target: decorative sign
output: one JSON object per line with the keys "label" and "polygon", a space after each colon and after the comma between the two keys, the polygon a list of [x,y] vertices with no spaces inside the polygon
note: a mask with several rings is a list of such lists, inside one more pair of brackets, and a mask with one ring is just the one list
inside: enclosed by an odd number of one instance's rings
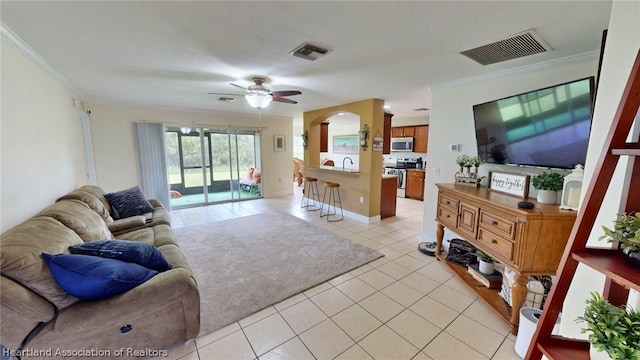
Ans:
{"label": "decorative sign", "polygon": [[383,142],[384,142],[382,137],[374,137],[372,141],[372,151],[383,151]]}
{"label": "decorative sign", "polygon": [[488,186],[490,190],[496,191],[526,199],[528,195],[530,176],[528,175],[515,174],[500,172],[489,172],[489,177]]}

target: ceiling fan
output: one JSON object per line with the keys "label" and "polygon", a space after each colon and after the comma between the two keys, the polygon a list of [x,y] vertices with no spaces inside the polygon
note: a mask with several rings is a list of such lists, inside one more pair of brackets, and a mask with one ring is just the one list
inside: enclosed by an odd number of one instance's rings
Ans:
{"label": "ceiling fan", "polygon": [[[264,85],[265,78],[255,77],[252,80],[256,83],[246,88],[236,84],[231,83],[229,84],[246,91],[247,93],[244,97],[252,107],[262,109],[260,108],[265,108],[273,101],[291,104],[296,104],[298,102],[284,97],[289,96],[299,95],[302,93],[296,90],[278,91],[271,91],[268,87]],[[223,95],[241,96],[243,95],[237,94],[215,93],[210,93],[208,94]]]}

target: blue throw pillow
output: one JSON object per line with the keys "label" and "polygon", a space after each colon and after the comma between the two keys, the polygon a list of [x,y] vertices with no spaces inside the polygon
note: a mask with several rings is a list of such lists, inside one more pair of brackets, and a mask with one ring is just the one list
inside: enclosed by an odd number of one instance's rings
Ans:
{"label": "blue throw pillow", "polygon": [[117,192],[112,193],[108,193],[104,195],[111,207],[112,211],[112,217],[115,219],[125,218],[140,215],[148,212],[152,212],[156,209],[150,204],[138,186],[136,186],[131,188]]}
{"label": "blue throw pillow", "polygon": [[141,241],[119,240],[97,240],[95,241],[90,241],[75,245],[69,247],[69,251],[74,254],[80,254],[111,258],[134,263],[162,272],[171,269],[172,265],[170,264],[159,250],[152,245]]}
{"label": "blue throw pillow", "polygon": [[42,257],[48,265],[55,280],[66,292],[78,298],[86,300],[97,300],[107,298],[129,290],[143,283],[158,273],[158,272],[133,263],[118,260],[85,255],[69,254],[53,254],[42,253]]}

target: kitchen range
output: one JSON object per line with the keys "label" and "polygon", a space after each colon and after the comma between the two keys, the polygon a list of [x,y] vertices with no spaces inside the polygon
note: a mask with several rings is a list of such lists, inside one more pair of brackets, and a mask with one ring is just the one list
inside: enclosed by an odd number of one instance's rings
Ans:
{"label": "kitchen range", "polygon": [[398,175],[398,185],[397,196],[404,198],[406,194],[407,176],[407,169],[422,169],[423,165],[422,158],[397,158],[396,165],[394,166],[385,166],[385,174],[394,175]]}

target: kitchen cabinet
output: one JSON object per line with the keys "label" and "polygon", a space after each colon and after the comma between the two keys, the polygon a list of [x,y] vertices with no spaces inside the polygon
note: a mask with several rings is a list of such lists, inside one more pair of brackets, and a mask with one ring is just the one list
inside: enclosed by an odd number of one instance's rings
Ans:
{"label": "kitchen cabinet", "polygon": [[329,123],[321,123],[320,134],[320,152],[328,152],[328,139]]}
{"label": "kitchen cabinet", "polygon": [[388,113],[384,113],[383,134],[383,154],[390,154],[391,142],[391,127],[392,117],[395,115]]}
{"label": "kitchen cabinet", "polygon": [[397,188],[398,180],[397,176],[393,175],[383,175],[382,180],[381,191],[380,214],[381,219],[396,215]]}
{"label": "kitchen cabinet", "polygon": [[[534,203],[535,209],[523,209],[518,207],[520,198],[492,191],[486,188],[480,188],[451,184],[436,184],[438,191],[436,218],[437,223],[436,236],[436,257],[449,267],[472,290],[509,324],[511,333],[517,333],[520,309],[525,300],[529,275],[555,275],[576,218],[576,211],[562,210],[556,205],[543,205],[532,199],[527,200]],[[446,261],[446,254],[440,254],[445,228],[455,232],[455,237],[459,236],[515,272],[515,282],[511,292],[511,308],[507,306],[499,294],[499,289],[491,289],[477,285],[477,281],[468,273],[466,268]]]}
{"label": "kitchen cabinet", "polygon": [[415,135],[415,128],[414,126],[411,126],[407,127],[395,127],[391,128],[391,137],[414,137]]}
{"label": "kitchen cabinet", "polygon": [[427,153],[428,138],[429,126],[427,125],[423,125],[415,127],[414,144],[414,152],[421,153]]}
{"label": "kitchen cabinet", "polygon": [[417,170],[407,169],[407,181],[405,197],[422,200],[423,201],[424,193],[425,170]]}

